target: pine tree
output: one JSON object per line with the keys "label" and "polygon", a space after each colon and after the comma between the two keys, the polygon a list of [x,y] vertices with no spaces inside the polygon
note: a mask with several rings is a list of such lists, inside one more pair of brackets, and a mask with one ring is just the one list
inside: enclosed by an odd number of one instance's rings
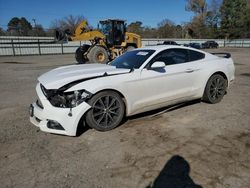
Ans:
{"label": "pine tree", "polygon": [[223,2],[220,10],[221,14],[221,28],[222,36],[224,36],[226,38],[235,38],[242,37],[244,34],[244,32],[245,16],[247,12],[247,4],[246,0],[223,0]]}

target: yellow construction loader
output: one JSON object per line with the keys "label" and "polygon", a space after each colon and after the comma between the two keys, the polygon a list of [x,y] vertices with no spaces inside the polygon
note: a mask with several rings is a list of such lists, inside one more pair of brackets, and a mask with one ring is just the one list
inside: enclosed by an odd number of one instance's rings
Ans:
{"label": "yellow construction loader", "polygon": [[68,31],[63,31],[56,30],[56,41],[89,41],[90,45],[86,44],[82,45],[76,50],[75,55],[77,62],[81,64],[89,61],[91,63],[106,63],[127,51],[137,48],[141,47],[141,37],[134,33],[126,32],[126,25],[124,20],[111,19],[107,19],[99,22],[98,26],[98,30],[94,30],[88,29],[88,25],[87,21],[80,22],[73,35]]}

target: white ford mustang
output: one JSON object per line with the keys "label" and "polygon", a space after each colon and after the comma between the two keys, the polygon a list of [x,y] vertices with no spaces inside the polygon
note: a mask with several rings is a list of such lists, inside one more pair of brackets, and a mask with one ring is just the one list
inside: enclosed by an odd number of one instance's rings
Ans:
{"label": "white ford mustang", "polygon": [[191,48],[178,46],[167,46],[161,45],[137,49],[128,52],[117,58],[108,64],[96,64],[74,65],[57,68],[46,73],[39,77],[36,89],[39,99],[30,106],[30,121],[37,126],[43,131],[60,134],[75,136],[78,128],[83,119],[88,126],[100,131],[108,131],[118,126],[121,122],[124,116],[129,116],[173,104],[201,98],[204,102],[213,103],[220,102],[226,92],[230,82],[234,80],[234,63],[229,54],[222,53],[220,57],[206,52]]}

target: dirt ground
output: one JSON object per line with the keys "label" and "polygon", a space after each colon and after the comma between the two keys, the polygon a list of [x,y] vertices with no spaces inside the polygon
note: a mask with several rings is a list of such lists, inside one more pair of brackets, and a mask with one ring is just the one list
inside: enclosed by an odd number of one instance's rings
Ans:
{"label": "dirt ground", "polygon": [[125,187],[136,188],[157,187],[177,188],[181,187],[226,188],[250,188],[250,49],[227,49],[212,50],[231,52],[236,66],[236,80],[223,100],[218,104],[212,105],[195,101],[182,105],[142,114],[130,118],[122,125],[114,130],[104,133],[89,129],[84,131],[79,137],[70,137],[51,134],[42,132],[29,122],[28,108],[30,103],[36,99],[35,86],[39,75],[53,68],[63,65],[74,63],[74,55],[35,56],[17,57],[0,57],[0,187],[83,187],[100,188]]}

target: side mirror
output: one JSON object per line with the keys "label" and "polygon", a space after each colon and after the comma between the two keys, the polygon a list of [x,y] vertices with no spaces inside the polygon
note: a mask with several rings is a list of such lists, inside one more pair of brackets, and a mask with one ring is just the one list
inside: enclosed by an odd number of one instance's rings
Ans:
{"label": "side mirror", "polygon": [[161,61],[157,61],[153,63],[150,68],[153,69],[165,68],[165,63]]}

